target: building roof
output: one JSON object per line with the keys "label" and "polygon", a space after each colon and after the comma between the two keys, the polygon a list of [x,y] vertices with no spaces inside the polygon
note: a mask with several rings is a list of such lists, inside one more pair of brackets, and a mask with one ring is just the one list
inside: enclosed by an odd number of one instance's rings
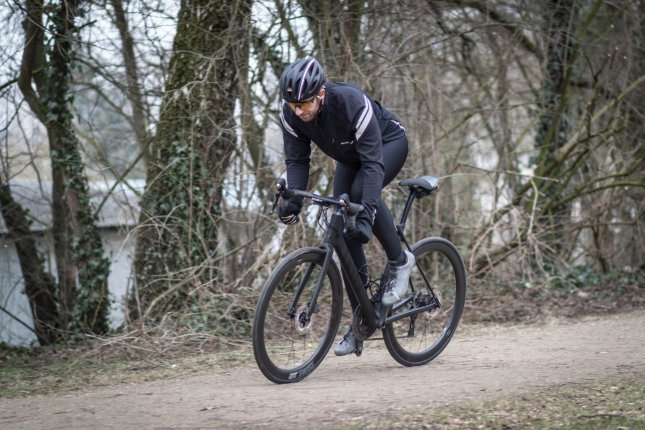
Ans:
{"label": "building roof", "polygon": [[[135,225],[138,219],[139,209],[139,201],[145,187],[145,179],[121,182],[113,181],[91,182],[89,185],[90,189],[91,203],[95,209],[101,205],[99,213],[98,228],[111,228]],[[51,228],[52,220],[52,182],[28,180],[12,180],[10,184],[13,199],[29,212],[29,216],[33,222],[31,226],[31,231],[44,231]],[[7,234],[7,229],[2,216],[0,214],[0,234]]]}

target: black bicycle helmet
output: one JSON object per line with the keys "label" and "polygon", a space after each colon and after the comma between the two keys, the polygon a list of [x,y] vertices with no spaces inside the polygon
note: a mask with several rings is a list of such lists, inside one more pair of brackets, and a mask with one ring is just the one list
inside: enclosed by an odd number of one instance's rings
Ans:
{"label": "black bicycle helmet", "polygon": [[297,60],[285,68],[280,79],[280,89],[283,99],[288,102],[297,103],[311,98],[317,94],[325,81],[324,69],[316,59],[312,57],[305,57],[307,58]]}

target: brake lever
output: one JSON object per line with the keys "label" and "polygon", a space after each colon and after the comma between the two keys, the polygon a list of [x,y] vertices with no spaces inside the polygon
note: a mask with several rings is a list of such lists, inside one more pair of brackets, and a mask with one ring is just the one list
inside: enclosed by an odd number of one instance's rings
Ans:
{"label": "brake lever", "polygon": [[342,194],[339,198],[345,207],[346,209],[347,230],[351,232],[352,231],[356,230],[356,220],[358,213],[364,208],[360,205],[351,203],[347,194]]}
{"label": "brake lever", "polygon": [[273,215],[278,204],[279,199],[283,194],[286,189],[286,182],[284,178],[280,178],[276,184],[276,188],[277,190],[275,194],[275,197],[271,212],[270,214]]}
{"label": "brake lever", "polygon": [[270,214],[271,215],[273,215],[277,206],[279,200],[280,194],[280,192],[276,192],[275,195],[275,200],[274,200]]}

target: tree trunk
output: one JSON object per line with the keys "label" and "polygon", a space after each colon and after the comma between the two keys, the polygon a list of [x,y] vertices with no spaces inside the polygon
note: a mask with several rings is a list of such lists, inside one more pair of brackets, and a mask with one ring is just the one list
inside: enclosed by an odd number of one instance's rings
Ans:
{"label": "tree trunk", "polygon": [[234,114],[235,102],[239,91],[237,66],[240,62],[241,38],[249,37],[243,24],[247,22],[251,6],[251,0],[227,1],[183,0],[180,7],[178,27],[174,42],[169,74],[156,137],[148,168],[148,182],[143,199],[135,261],[138,314],[145,319],[153,312],[182,308],[190,292],[211,281],[217,276],[218,269],[210,264],[217,251],[224,181],[236,140]]}
{"label": "tree trunk", "polygon": [[70,105],[74,99],[71,90],[72,74],[78,31],[75,21],[79,15],[81,2],[77,1],[63,1],[48,10],[52,28],[52,40],[46,40],[42,22],[45,11],[41,0],[28,0],[27,5],[27,17],[25,21],[25,45],[18,84],[31,109],[45,126],[48,134],[52,166],[53,188],[53,233],[56,252],[60,300],[60,326],[62,330],[73,329],[99,334],[107,332],[109,260],[105,259],[102,241],[96,226],[97,217],[90,204],[88,183],[80,153],[78,141],[74,133],[72,124],[73,116]]}
{"label": "tree trunk", "polygon": [[134,126],[134,130],[138,145],[143,156],[144,165],[147,166],[149,157],[148,145],[149,141],[148,128],[148,124],[144,100],[143,98],[135,54],[134,43],[123,6],[122,0],[111,0],[111,4],[114,11],[114,22],[118,30],[121,39],[122,51],[126,72],[127,90],[127,94],[132,110],[132,122]]}
{"label": "tree trunk", "polygon": [[33,319],[34,330],[41,345],[48,345],[55,342],[58,337],[58,316],[55,298],[55,281],[44,271],[36,245],[36,241],[29,227],[29,223],[25,210],[15,202],[12,196],[8,182],[2,182],[0,186],[0,209],[9,233],[9,237],[14,241],[21,269],[24,279],[25,291],[28,298]]}
{"label": "tree trunk", "polygon": [[546,24],[545,33],[546,45],[545,73],[542,86],[542,97],[538,103],[541,109],[536,138],[536,146],[540,154],[538,162],[538,169],[551,164],[558,149],[568,141],[567,131],[568,109],[570,103],[568,87],[570,82],[574,58],[574,52],[575,32],[574,23],[577,18],[575,11],[574,0],[550,0],[546,9]]}
{"label": "tree trunk", "polygon": [[[537,176],[549,176],[548,170],[555,164],[555,156],[558,150],[567,143],[569,136],[569,117],[570,107],[573,103],[569,89],[575,58],[574,48],[576,36],[575,26],[577,19],[575,0],[550,0],[546,9],[546,22],[545,35],[546,39],[545,72],[542,87],[542,97],[538,104],[541,110],[535,143],[539,153],[536,169]],[[549,204],[557,200],[567,183],[549,179],[540,181],[539,192],[543,195],[545,209],[542,213],[542,225],[549,233],[544,237],[552,250],[558,250],[562,245],[562,226],[568,222],[570,211],[569,205],[559,205],[555,207]],[[557,172],[550,172],[557,179]]]}

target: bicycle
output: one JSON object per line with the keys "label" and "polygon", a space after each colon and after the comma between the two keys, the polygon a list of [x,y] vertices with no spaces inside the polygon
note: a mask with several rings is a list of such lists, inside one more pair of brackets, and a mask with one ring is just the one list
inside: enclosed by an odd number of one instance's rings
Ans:
{"label": "bicycle", "polygon": [[[410,246],[403,232],[414,201],[434,193],[438,188],[438,178],[431,176],[423,176],[418,178],[401,180],[398,185],[409,187],[409,193],[400,221],[396,226],[401,241],[416,258],[416,265],[409,280],[409,295],[391,307],[384,307],[379,300],[390,275],[387,264],[378,284],[371,280],[364,284],[351,257],[343,236],[347,228],[351,228],[356,216],[363,208],[360,204],[350,202],[346,193],[337,198],[322,196],[299,190],[287,190],[284,179],[279,180],[273,208],[274,212],[279,199],[300,196],[322,207],[317,221],[326,231],[321,246],[300,248],[287,255],[272,272],[259,297],[253,322],[252,332],[254,356],[260,370],[271,381],[278,384],[300,382],[319,366],[335,340],[341,319],[343,304],[343,277],[357,297],[359,306],[353,314],[352,327],[359,342],[355,354],[361,356],[363,342],[371,337],[377,329],[381,329],[387,350],[396,361],[405,366],[423,365],[435,359],[445,348],[455,333],[464,308],[466,289],[466,279],[464,263],[456,247],[445,238],[427,237]],[[333,256],[340,262],[340,271]]]}

